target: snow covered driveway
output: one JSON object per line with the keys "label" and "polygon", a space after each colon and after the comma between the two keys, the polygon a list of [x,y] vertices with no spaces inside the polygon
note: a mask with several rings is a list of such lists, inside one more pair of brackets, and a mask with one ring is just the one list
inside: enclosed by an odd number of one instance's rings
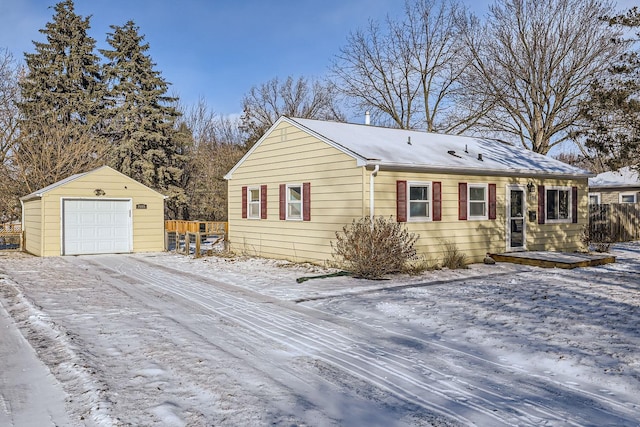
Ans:
{"label": "snow covered driveway", "polygon": [[67,394],[66,409],[73,425],[261,426],[266,425],[354,426],[451,425],[554,425],[640,426],[640,244],[619,245],[617,264],[569,271],[500,264],[494,266],[476,265],[467,270],[429,272],[417,277],[399,277],[386,281],[364,281],[346,277],[311,280],[298,285],[295,278],[324,273],[268,260],[209,258],[195,260],[172,254],[38,258],[23,256],[0,256],[0,270],[8,277],[0,280],[0,300]]}

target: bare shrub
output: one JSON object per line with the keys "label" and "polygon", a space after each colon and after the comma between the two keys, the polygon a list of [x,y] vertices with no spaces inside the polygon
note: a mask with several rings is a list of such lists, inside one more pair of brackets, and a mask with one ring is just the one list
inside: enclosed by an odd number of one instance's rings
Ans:
{"label": "bare shrub", "polygon": [[586,247],[587,251],[592,250],[601,253],[609,252],[611,245],[618,240],[617,235],[607,228],[606,224],[597,224],[595,228],[595,232],[591,233],[589,224],[588,224],[583,227],[581,235],[581,243]]}
{"label": "bare shrub", "polygon": [[357,277],[371,279],[378,279],[387,274],[405,271],[407,262],[418,258],[414,246],[419,236],[406,230],[401,223],[394,221],[392,217],[376,217],[372,220],[368,217],[364,217],[344,226],[341,232],[336,232],[336,243],[332,242],[333,257],[337,260],[337,264]]}
{"label": "bare shrub", "polygon": [[460,251],[455,243],[446,240],[442,242],[444,247],[443,252],[443,256],[442,267],[452,269],[462,269],[467,268],[468,260],[466,254]]}

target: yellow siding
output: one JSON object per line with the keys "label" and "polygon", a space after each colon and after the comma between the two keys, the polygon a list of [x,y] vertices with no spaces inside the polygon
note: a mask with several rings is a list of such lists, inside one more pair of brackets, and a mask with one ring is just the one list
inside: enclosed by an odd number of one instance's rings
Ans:
{"label": "yellow siding", "polygon": [[[577,186],[579,200],[578,223],[540,224],[536,221],[529,221],[526,214],[526,250],[553,250],[574,251],[583,249],[580,240],[583,227],[587,222],[587,205],[588,201],[586,179],[581,182],[565,180],[539,180],[513,177],[495,177],[389,172],[381,171],[375,181],[375,215],[396,216],[396,180],[436,182],[442,182],[442,220],[427,222],[406,222],[407,229],[420,236],[416,247],[419,252],[428,258],[437,261],[442,259],[444,241],[454,243],[458,249],[467,255],[472,262],[481,262],[486,253],[504,253],[507,249],[507,223],[506,198],[508,185],[525,185],[530,182],[550,186]],[[495,220],[458,220],[458,186],[459,182],[483,184],[496,184],[497,206]],[[526,212],[535,210],[537,218],[538,194],[534,193],[526,193]]]}
{"label": "yellow siding", "polygon": [[[363,169],[356,167],[356,161],[351,157],[286,123],[282,123],[263,141],[234,173],[228,184],[229,198],[229,234],[231,248],[234,252],[273,258],[321,263],[331,258],[330,242],[335,238],[335,231],[354,218],[358,218],[365,214],[363,202]],[[311,221],[279,221],[279,184],[299,184],[311,182]],[[267,195],[268,207],[266,220],[241,219],[242,203],[241,186],[254,186],[267,185]]]}
{"label": "yellow siding", "polygon": [[[41,200],[42,208],[42,251],[41,256],[57,256],[61,254],[61,198],[76,198],[131,199],[133,214],[133,252],[148,252],[164,250],[164,200],[162,195],[135,181],[109,168],[100,168],[93,172],[49,191],[43,195]],[[102,196],[96,197],[94,189],[101,189],[106,193]],[[146,204],[148,209],[136,209],[136,204]]]}
{"label": "yellow siding", "polygon": [[42,244],[41,234],[42,220],[41,199],[34,199],[23,203],[23,228],[25,245],[24,250],[34,255],[40,256],[42,251],[41,243]]}
{"label": "yellow siding", "polygon": [[[323,263],[332,260],[330,243],[335,240],[335,233],[353,220],[369,214],[369,189],[370,171],[356,165],[355,159],[289,124],[283,122],[267,136],[234,172],[228,184],[229,198],[228,212],[230,245],[234,252],[257,256]],[[487,252],[502,253],[507,250],[507,228],[506,193],[508,185],[543,184],[547,186],[578,186],[579,202],[579,224],[565,223],[540,225],[526,217],[526,250],[554,250],[573,251],[582,249],[580,239],[583,227],[587,222],[587,180],[546,180],[512,177],[494,177],[398,172],[381,170],[375,179],[375,216],[396,217],[396,180],[442,182],[442,220],[429,222],[406,222],[408,231],[421,235],[416,246],[420,254],[433,261],[441,261],[444,242],[451,242],[473,262],[481,262]],[[462,221],[458,219],[458,182],[486,184],[496,184],[497,196],[497,218],[493,220],[470,220]],[[279,184],[301,184],[311,182],[311,222],[279,220]],[[256,186],[267,185],[267,220],[241,219],[241,186]],[[537,211],[537,189],[535,193],[526,193],[526,211]]]}

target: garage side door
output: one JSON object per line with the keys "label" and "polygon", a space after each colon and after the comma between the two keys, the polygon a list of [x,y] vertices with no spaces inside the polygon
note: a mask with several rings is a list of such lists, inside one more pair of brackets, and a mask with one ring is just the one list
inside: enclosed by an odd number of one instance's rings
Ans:
{"label": "garage side door", "polygon": [[132,251],[131,200],[92,200],[88,199],[76,200],[63,200],[63,220],[62,225],[63,255],[125,253]]}

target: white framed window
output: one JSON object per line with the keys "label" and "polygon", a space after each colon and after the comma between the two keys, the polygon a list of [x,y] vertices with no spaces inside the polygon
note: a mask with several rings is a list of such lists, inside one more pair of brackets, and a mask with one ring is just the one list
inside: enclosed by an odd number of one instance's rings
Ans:
{"label": "white framed window", "polygon": [[599,193],[589,193],[589,204],[592,205],[596,205],[601,203],[601,194]]}
{"label": "white framed window", "polygon": [[571,222],[571,208],[572,204],[571,197],[571,187],[549,187],[545,189],[545,198],[546,220],[551,223],[556,222]]}
{"label": "white framed window", "polygon": [[407,182],[407,189],[408,195],[407,218],[410,221],[429,221],[433,218],[431,217],[432,205],[432,182]]}
{"label": "white framed window", "polygon": [[252,219],[260,219],[261,215],[261,200],[260,187],[249,187],[247,190],[247,218]]}
{"label": "white framed window", "polygon": [[288,184],[286,187],[286,220],[302,220],[303,198],[303,188],[302,184]]}
{"label": "white framed window", "polygon": [[468,184],[467,188],[468,194],[467,200],[468,202],[468,219],[473,220],[488,220],[488,184]]}
{"label": "white framed window", "polygon": [[631,192],[633,193],[620,193],[619,196],[619,203],[637,203],[637,193]]}

